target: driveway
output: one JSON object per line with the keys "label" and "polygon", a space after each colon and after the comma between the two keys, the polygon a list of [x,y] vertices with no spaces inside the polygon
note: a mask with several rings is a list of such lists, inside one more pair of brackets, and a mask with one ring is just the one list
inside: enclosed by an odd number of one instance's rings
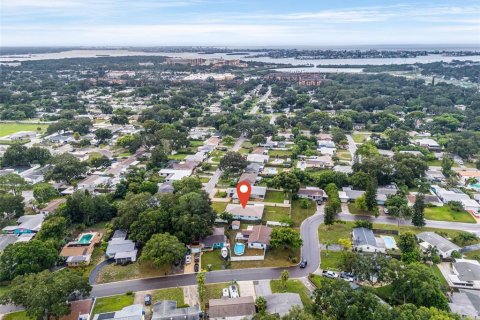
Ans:
{"label": "driveway", "polygon": [[270,283],[270,279],[266,280],[264,280],[254,281],[255,289],[256,296],[264,296],[272,294]]}
{"label": "driveway", "polygon": [[114,261],[110,260],[104,260],[96,266],[95,267],[92,271],[89,276],[89,284],[92,285],[94,284],[97,277],[101,270],[106,266],[112,263]]}
{"label": "driveway", "polygon": [[351,135],[346,135],[348,143],[348,149],[351,155],[352,159],[351,163],[353,164],[353,159],[354,159],[357,148],[356,144]]}

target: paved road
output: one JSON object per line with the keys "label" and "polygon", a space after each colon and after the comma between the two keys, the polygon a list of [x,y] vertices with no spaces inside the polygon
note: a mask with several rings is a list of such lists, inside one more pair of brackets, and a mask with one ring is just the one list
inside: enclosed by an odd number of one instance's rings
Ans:
{"label": "paved road", "polygon": [[269,85],[268,90],[261,98],[260,98],[258,103],[251,109],[250,114],[256,114],[258,112],[259,108],[259,103],[263,102],[267,100],[271,93],[271,88]]}
{"label": "paved road", "polygon": [[[204,188],[207,193],[212,197],[215,195],[215,186],[218,182],[221,176],[223,170],[217,169],[214,173],[210,180],[205,184]],[[234,151],[238,151],[243,143],[245,142],[245,136],[241,135],[236,141],[231,150]]]}
{"label": "paved road", "polygon": [[353,159],[354,159],[357,148],[356,144],[351,135],[346,135],[348,143],[348,149],[351,154],[352,159],[351,163],[353,163]]}

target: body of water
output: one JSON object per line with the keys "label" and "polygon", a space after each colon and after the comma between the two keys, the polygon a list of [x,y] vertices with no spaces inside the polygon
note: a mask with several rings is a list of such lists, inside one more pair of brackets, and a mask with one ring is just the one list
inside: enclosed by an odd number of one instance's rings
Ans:
{"label": "body of water", "polygon": [[428,63],[441,61],[448,62],[455,60],[463,61],[468,60],[480,62],[480,55],[461,57],[451,56],[435,55],[421,56],[413,58],[380,58],[358,59],[313,59],[299,60],[292,58],[283,58],[275,59],[268,57],[259,57],[255,58],[248,55],[243,56],[229,55],[225,53],[204,54],[188,52],[179,53],[161,52],[151,52],[120,50],[70,50],[61,52],[24,55],[6,55],[0,56],[0,62],[27,61],[54,59],[79,58],[89,58],[111,56],[111,57],[128,56],[160,56],[190,58],[211,58],[240,59],[246,61],[252,61],[276,64],[289,64],[299,66],[309,64],[318,66],[347,65],[380,65],[401,64]]}

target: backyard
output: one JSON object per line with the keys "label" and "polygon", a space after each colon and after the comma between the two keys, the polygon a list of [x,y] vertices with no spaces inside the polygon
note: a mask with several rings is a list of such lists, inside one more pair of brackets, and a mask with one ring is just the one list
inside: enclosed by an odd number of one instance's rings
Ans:
{"label": "backyard", "polygon": [[285,194],[283,191],[267,190],[264,200],[264,202],[277,203],[284,203],[285,198]]}
{"label": "backyard", "polygon": [[448,206],[444,206],[440,207],[430,207],[425,208],[425,218],[429,220],[450,221],[455,222],[476,223],[476,220],[466,211],[454,211]]}
{"label": "backyard", "polygon": [[266,206],[265,205],[263,220],[268,221],[276,221],[280,222],[285,220],[289,218],[289,214],[290,208],[286,207]]}
{"label": "backyard", "polygon": [[269,156],[275,158],[291,158],[292,156],[292,151],[290,150],[269,150],[268,153]]}
{"label": "backyard", "polygon": [[228,204],[227,202],[212,202],[212,204],[211,205],[214,211],[219,214],[224,212]]}

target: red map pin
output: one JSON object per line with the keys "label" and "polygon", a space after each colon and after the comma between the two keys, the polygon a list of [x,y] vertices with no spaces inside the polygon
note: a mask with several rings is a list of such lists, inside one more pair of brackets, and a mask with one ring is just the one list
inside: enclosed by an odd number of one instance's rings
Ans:
{"label": "red map pin", "polygon": [[247,204],[250,197],[252,188],[251,187],[250,183],[249,183],[246,181],[242,181],[237,184],[237,193],[240,203],[241,204],[243,208],[245,208]]}

